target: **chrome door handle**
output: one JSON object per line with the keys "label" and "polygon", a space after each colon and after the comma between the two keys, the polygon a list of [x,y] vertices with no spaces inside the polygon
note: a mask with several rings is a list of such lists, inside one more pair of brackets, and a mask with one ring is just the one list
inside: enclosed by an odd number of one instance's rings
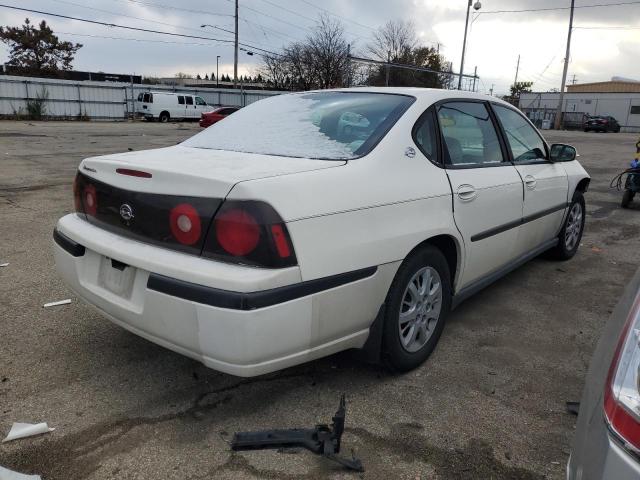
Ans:
{"label": "chrome door handle", "polygon": [[526,185],[528,189],[532,190],[536,188],[537,183],[536,179],[531,175],[527,175],[524,179],[525,185]]}
{"label": "chrome door handle", "polygon": [[458,187],[457,192],[458,197],[463,201],[471,201],[476,198],[477,194],[476,190],[472,185],[464,184]]}

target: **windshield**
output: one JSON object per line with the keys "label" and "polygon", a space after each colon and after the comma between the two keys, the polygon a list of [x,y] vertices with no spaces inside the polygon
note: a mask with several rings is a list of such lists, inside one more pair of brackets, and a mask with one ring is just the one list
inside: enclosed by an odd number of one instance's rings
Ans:
{"label": "windshield", "polygon": [[278,95],[249,105],[184,142],[183,145],[191,147],[282,156],[337,160],[351,159],[368,154],[415,99],[404,95],[357,92],[314,92],[312,93]]}

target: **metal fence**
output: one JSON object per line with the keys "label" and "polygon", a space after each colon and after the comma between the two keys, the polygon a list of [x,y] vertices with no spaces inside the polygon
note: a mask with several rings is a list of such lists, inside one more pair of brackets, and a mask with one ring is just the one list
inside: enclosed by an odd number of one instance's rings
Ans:
{"label": "metal fence", "polygon": [[117,82],[75,81],[45,78],[13,76],[0,76],[0,117],[13,117],[26,114],[29,102],[44,101],[46,118],[63,119],[122,120],[132,117],[135,112],[138,94],[147,91],[163,91],[189,94],[201,96],[209,105],[245,106],[267,97],[283,93],[279,91],[251,90],[238,89],[234,90],[208,88],[196,89],[188,87],[159,85],[136,84]]}

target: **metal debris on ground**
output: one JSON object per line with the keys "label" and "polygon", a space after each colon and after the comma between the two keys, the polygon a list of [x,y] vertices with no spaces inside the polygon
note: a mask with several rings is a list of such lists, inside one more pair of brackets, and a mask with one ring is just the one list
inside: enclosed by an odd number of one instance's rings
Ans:
{"label": "metal debris on ground", "polygon": [[360,460],[352,455],[351,459],[339,456],[341,445],[341,438],[344,430],[346,410],[345,394],[341,398],[339,408],[333,417],[331,426],[324,424],[317,425],[311,429],[285,429],[235,433],[231,445],[232,450],[237,451],[271,449],[285,449],[302,447],[312,452],[323,456],[342,465],[348,469],[363,472],[364,468]]}
{"label": "metal debris on ground", "polygon": [[38,475],[32,475],[22,474],[5,468],[0,465],[0,480],[41,480],[41,477]]}
{"label": "metal debris on ground", "polygon": [[56,429],[48,427],[46,422],[36,424],[24,423],[19,423],[15,422],[17,423],[13,423],[11,430],[7,436],[2,442],[3,443],[14,440],[31,436],[38,435],[51,432]]}
{"label": "metal debris on ground", "polygon": [[63,305],[69,304],[71,303],[71,299],[67,299],[63,300],[54,302],[46,303],[42,306],[45,308]]}

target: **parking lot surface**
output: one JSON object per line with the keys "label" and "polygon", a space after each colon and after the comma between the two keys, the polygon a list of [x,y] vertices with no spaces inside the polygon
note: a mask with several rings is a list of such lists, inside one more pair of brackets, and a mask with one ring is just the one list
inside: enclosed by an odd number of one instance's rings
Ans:
{"label": "parking lot surface", "polygon": [[[453,312],[434,355],[419,369],[399,376],[362,362],[348,352],[251,380],[227,376],[144,340],[110,323],[68,291],[54,271],[50,237],[57,219],[72,210],[72,181],[79,161],[88,156],[172,145],[201,130],[195,124],[47,122],[18,122],[0,121],[0,263],[11,263],[0,270],[0,432],[2,438],[14,422],[48,422],[55,432],[0,445],[0,465],[25,473],[38,473],[45,480],[93,479],[324,478],[412,479],[563,479],[576,418],[565,412],[565,401],[579,400],[587,367],[598,335],[639,262],[640,208],[620,209],[621,192],[609,189],[609,180],[633,159],[637,135],[572,132],[544,132],[548,140],[575,144],[593,181],[586,196],[588,219],[580,251],[574,259],[563,264],[539,257],[480,293]],[[366,473],[350,473],[306,451],[283,452],[271,451],[232,453],[228,446],[234,431],[307,426],[329,422],[343,391],[347,398],[347,428],[342,442],[345,456],[352,448],[365,465]],[[71,305],[43,309],[42,304],[71,297]]]}

